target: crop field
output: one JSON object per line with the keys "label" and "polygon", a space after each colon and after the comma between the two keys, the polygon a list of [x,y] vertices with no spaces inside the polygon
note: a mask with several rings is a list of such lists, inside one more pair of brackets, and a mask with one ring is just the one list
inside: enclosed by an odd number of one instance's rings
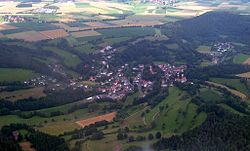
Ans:
{"label": "crop field", "polygon": [[7,81],[11,82],[16,81],[23,81],[28,80],[39,75],[39,74],[36,73],[30,70],[22,69],[6,68],[0,68],[0,82]]}
{"label": "crop field", "polygon": [[113,113],[110,113],[94,117],[78,121],[76,123],[82,127],[83,129],[86,125],[87,126],[91,124],[93,124],[100,121],[104,121],[104,120],[109,122],[113,120],[116,115],[116,112],[111,112]]}
{"label": "crop field", "polygon": [[34,116],[31,118],[24,118],[26,119],[16,116],[18,115],[11,115],[1,116],[0,123],[0,127],[4,125],[8,125],[11,123],[26,123],[27,125],[31,125],[42,131],[47,133],[51,133],[55,135],[63,134],[64,132],[69,131],[75,130],[76,128],[80,128],[80,126],[78,124],[74,123],[80,119],[85,119],[91,117],[96,116],[96,114],[90,113],[88,113],[87,109],[81,109],[69,114],[62,115],[53,117],[42,117]]}
{"label": "crop field", "polygon": [[250,72],[245,72],[247,73],[242,73],[237,75],[238,77],[245,78],[250,78]]}
{"label": "crop field", "polygon": [[74,38],[85,37],[93,36],[97,36],[101,35],[101,34],[93,30],[89,30],[85,31],[73,32],[71,34]]}
{"label": "crop field", "polygon": [[29,97],[33,98],[37,98],[44,97],[47,95],[44,92],[44,88],[42,87],[35,87],[37,88],[33,88],[20,90],[8,92],[0,92],[0,99],[11,100],[9,101],[14,101],[22,99],[31,98]]}
{"label": "crop field", "polygon": [[17,29],[17,27],[7,24],[0,24],[0,31],[4,30],[8,30]]}
{"label": "crop field", "polygon": [[34,31],[29,31],[27,32],[21,32],[12,34],[4,35],[7,37],[11,39],[18,39],[30,42],[35,42],[43,40],[50,39],[44,35],[41,34],[41,33]]}
{"label": "crop field", "polygon": [[243,64],[250,65],[250,57],[246,59],[243,63]]}
{"label": "crop field", "polygon": [[56,29],[54,30],[40,31],[41,34],[49,38],[49,39],[53,39],[67,37],[69,35],[65,30],[61,29]]}

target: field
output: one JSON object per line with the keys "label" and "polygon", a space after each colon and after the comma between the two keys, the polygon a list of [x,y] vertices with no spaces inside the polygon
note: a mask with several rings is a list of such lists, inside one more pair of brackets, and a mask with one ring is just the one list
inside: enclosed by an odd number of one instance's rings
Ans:
{"label": "field", "polygon": [[213,89],[203,88],[202,89],[201,87],[199,96],[204,100],[207,102],[214,102],[221,101],[221,96],[220,96],[221,94],[217,91]]}
{"label": "field", "polygon": [[[168,135],[172,134],[181,133],[193,128],[194,128],[199,125],[204,121],[206,117],[206,113],[201,113],[197,114],[196,109],[197,111],[198,106],[190,102],[190,98],[183,92],[176,88],[170,88],[168,97],[155,107],[147,114],[146,115],[146,119],[147,123],[154,121],[156,122],[156,130],[162,130],[164,135]],[[158,109],[161,107],[165,108],[162,110]]]}
{"label": "field", "polygon": [[211,47],[209,46],[201,45],[203,46],[199,46],[196,50],[201,53],[210,53],[211,51]]}
{"label": "field", "polygon": [[245,72],[247,73],[238,74],[237,76],[239,77],[246,78],[250,78],[250,72]]}
{"label": "field", "polygon": [[42,87],[36,87],[34,88],[26,89],[14,91],[8,92],[0,92],[0,99],[4,99],[12,101],[14,101],[22,99],[31,98],[29,97],[33,98],[37,98],[44,97],[47,95],[44,92],[44,88]]}
{"label": "field", "polygon": [[93,36],[97,36],[101,35],[101,34],[97,32],[92,30],[87,30],[89,31],[85,31],[73,32],[70,34],[75,38],[84,37]]}
{"label": "field", "polygon": [[68,35],[68,34],[65,30],[61,29],[57,29],[53,30],[41,31],[39,32],[46,37],[50,38],[48,39],[53,39],[67,37]]}
{"label": "field", "polygon": [[[148,141],[136,142],[137,141],[129,143],[125,141],[118,141],[116,137],[116,134],[108,134],[110,135],[105,135],[105,139],[94,141],[89,140],[84,143],[81,145],[82,149],[82,150],[87,151],[104,151],[102,150],[109,151],[114,151],[123,150],[133,145],[140,146],[145,148],[149,147],[149,144],[151,144],[157,140]],[[99,145],[96,145],[97,144]]]}
{"label": "field", "polygon": [[7,37],[11,39],[18,39],[30,42],[35,42],[43,40],[49,39],[48,37],[36,31],[28,31],[26,32],[21,32],[10,34],[4,35]]}
{"label": "field", "polygon": [[0,24],[0,31],[4,30],[8,30],[17,29],[17,27],[6,24]]}
{"label": "field", "polygon": [[39,74],[34,72],[30,70],[22,69],[6,68],[0,68],[0,82],[7,81],[13,82],[14,81],[23,81],[28,80],[39,75]]}
{"label": "field", "polygon": [[23,151],[36,151],[33,147],[32,149],[32,144],[29,142],[23,142],[19,144]]}
{"label": "field", "polygon": [[236,55],[233,59],[233,62],[239,64],[243,63],[248,64],[249,60],[248,62],[249,55],[241,54]]}
{"label": "field", "polygon": [[98,116],[86,119],[75,122],[83,128],[86,126],[91,125],[89,124],[93,124],[97,122],[102,121],[104,120],[109,122],[113,120],[116,114],[116,112],[111,112],[113,113],[110,113],[103,115]]}
{"label": "field", "polygon": [[64,62],[66,66],[71,67],[76,67],[81,61],[78,56],[74,55],[67,51],[59,49],[55,47],[43,47],[44,50],[48,50],[53,52],[61,57],[62,57],[63,61]]}
{"label": "field", "polygon": [[[246,99],[248,94],[246,89],[244,85],[239,83],[238,78],[237,80],[231,79],[230,80],[226,79],[214,78],[211,80],[214,82],[208,82],[208,83],[217,87],[225,88],[226,89],[233,94],[240,97],[240,98],[245,99]],[[230,88],[231,87],[233,88]]]}

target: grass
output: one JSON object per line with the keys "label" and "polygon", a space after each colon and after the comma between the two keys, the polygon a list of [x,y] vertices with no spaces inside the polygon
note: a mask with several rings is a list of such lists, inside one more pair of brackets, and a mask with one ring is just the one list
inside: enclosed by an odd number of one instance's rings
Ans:
{"label": "grass", "polygon": [[175,50],[179,48],[179,45],[177,44],[169,44],[165,46],[169,49]]}
{"label": "grass", "polygon": [[104,29],[98,30],[96,31],[100,33],[106,38],[110,38],[127,37],[134,37],[150,35],[155,35],[155,28],[149,27],[127,27],[126,28],[122,28],[108,29]]}
{"label": "grass", "polygon": [[76,50],[82,53],[91,54],[89,53],[94,53],[99,50],[97,49],[96,49],[93,47],[95,46],[89,43],[88,43],[86,44],[85,44],[75,47]]}
{"label": "grass", "polygon": [[11,82],[16,81],[22,81],[20,82],[27,80],[28,80],[39,75],[39,74],[34,72],[34,71],[24,69],[10,68],[0,68],[0,82],[7,81]]}
{"label": "grass", "polygon": [[[169,90],[169,96],[159,104],[155,107],[147,114],[146,115],[146,121],[149,123],[153,121],[157,122],[156,123],[156,129],[154,130],[162,131],[164,135],[168,135],[180,133],[184,132],[192,128],[194,128],[194,125],[197,126],[201,124],[205,119],[205,113],[199,113],[202,115],[197,115],[196,110],[198,109],[197,105],[194,104],[190,102],[190,99],[185,92],[183,92],[177,88],[173,87],[172,86]],[[164,106],[164,108],[161,112],[159,109],[160,106]],[[163,128],[163,124],[165,124],[165,128]]]}
{"label": "grass", "polygon": [[207,102],[216,102],[221,100],[221,96],[220,96],[219,92],[215,91],[216,90],[206,88],[202,88],[201,90],[200,88],[200,92],[199,96],[204,100]]}
{"label": "grass", "polygon": [[109,38],[102,40],[109,45],[111,45],[125,41],[129,40],[131,38],[127,37],[120,37],[116,38]]}
{"label": "grass", "polygon": [[47,23],[40,23],[28,22],[25,22],[21,23],[13,23],[9,24],[17,27],[18,27],[17,29],[9,30],[0,31],[4,34],[9,34],[16,33],[20,32],[33,30],[38,31],[50,30],[54,29],[58,29],[57,27],[51,24]]}
{"label": "grass", "polygon": [[132,105],[133,102],[135,98],[137,98],[141,95],[139,94],[141,93],[137,92],[133,94],[128,96],[126,99],[125,104],[124,102],[124,106],[131,105]]}
{"label": "grass", "polygon": [[201,53],[210,53],[211,51],[211,47],[209,46],[208,46],[203,45],[199,46],[196,50]]}
{"label": "grass", "polygon": [[[109,135],[105,135],[105,139],[99,140],[94,140],[96,141],[90,140],[89,140],[83,143],[81,147],[82,147],[81,149],[85,151],[104,151],[102,150],[108,151],[115,150],[113,149],[117,146],[121,147],[121,150],[125,150],[126,149],[130,146],[136,145],[134,146],[140,146],[144,148],[149,147],[149,144],[153,144],[156,140],[148,141],[143,141],[139,142],[137,141],[129,143],[127,143],[125,139],[125,141],[118,141],[116,135],[118,134],[111,134]],[[140,135],[139,133],[138,135]],[[96,145],[97,144],[99,145]]]}
{"label": "grass", "polygon": [[53,52],[62,58],[64,63],[65,63],[66,66],[71,67],[76,67],[81,61],[78,56],[75,55],[67,51],[59,49],[55,47],[46,47],[48,46],[42,48],[45,50],[48,50]]}
{"label": "grass", "polygon": [[233,58],[233,62],[237,64],[240,64],[245,62],[250,56],[250,55],[246,55],[241,53],[237,55]]}
{"label": "grass", "polygon": [[89,3],[77,2],[79,3],[75,3],[76,8],[84,8],[89,6]]}
{"label": "grass", "polygon": [[242,113],[229,106],[225,104],[218,104],[226,110],[234,114],[242,115],[246,115]]}
{"label": "grass", "polygon": [[[250,93],[246,86],[245,87],[244,83],[242,83],[241,84],[240,79],[234,79],[218,78],[211,78],[211,81],[227,86],[230,88],[237,90],[245,94],[246,95],[250,96]],[[249,81],[248,84],[249,86]]]}

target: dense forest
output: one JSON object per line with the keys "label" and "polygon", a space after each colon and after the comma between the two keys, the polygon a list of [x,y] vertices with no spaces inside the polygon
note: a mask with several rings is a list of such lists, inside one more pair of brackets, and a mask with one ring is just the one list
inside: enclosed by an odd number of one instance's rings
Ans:
{"label": "dense forest", "polygon": [[172,29],[172,33],[181,38],[192,40],[201,40],[204,42],[209,42],[219,40],[221,35],[225,35],[229,37],[227,38],[231,40],[239,41],[239,40],[246,43],[249,43],[248,38],[249,40],[250,30],[250,17],[246,15],[240,15],[236,13],[220,12],[210,12],[203,15],[190,19],[180,21],[176,23],[171,24],[167,24],[165,29],[169,31],[171,29]]}
{"label": "dense forest", "polygon": [[[12,125],[2,127],[1,131],[0,132],[0,147],[1,151],[21,151],[20,146],[19,148],[18,142],[23,141],[29,141],[37,151],[68,151],[69,149],[66,143],[63,138],[60,138],[56,136],[52,136],[44,133],[42,133],[24,124],[10,124]],[[27,131],[27,134],[23,135],[22,136],[19,132],[20,130],[24,130]]]}

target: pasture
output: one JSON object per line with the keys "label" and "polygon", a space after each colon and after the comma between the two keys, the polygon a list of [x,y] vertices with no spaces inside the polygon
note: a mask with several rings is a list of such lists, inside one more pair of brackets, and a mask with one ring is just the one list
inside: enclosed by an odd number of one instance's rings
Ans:
{"label": "pasture", "polygon": [[[245,99],[248,97],[246,96],[247,93],[246,94],[241,92],[241,91],[238,91],[239,90],[231,89],[231,88],[227,87],[227,85],[224,85],[220,83],[220,81],[217,81],[215,80],[216,82],[209,82],[209,81],[206,82],[209,84],[216,87],[223,88],[225,89],[233,94],[243,99]],[[217,84],[216,82],[218,82]],[[212,80],[213,81],[213,80]]]}
{"label": "pasture", "polygon": [[76,67],[81,61],[78,56],[75,55],[67,51],[59,49],[55,47],[46,47],[48,46],[42,48],[45,50],[51,51],[53,52],[62,58],[64,63],[65,63],[66,66],[71,67]]}
{"label": "pasture", "polygon": [[206,54],[211,52],[211,46],[210,46],[203,45],[199,46],[196,50],[201,53],[205,53]]}
{"label": "pasture", "polygon": [[249,60],[248,62],[248,59],[250,56],[245,54],[239,53],[241,54],[239,54],[235,56],[234,55],[233,62],[237,64],[242,64],[243,63],[248,64]]}
{"label": "pasture", "polygon": [[198,108],[195,104],[191,103],[188,95],[177,88],[173,87],[169,89],[169,96],[155,107],[147,114],[146,115],[146,119],[147,123],[150,123],[154,121],[156,122],[156,129],[154,130],[162,130],[164,135],[168,135],[172,134],[181,133],[193,128],[201,124],[206,118],[206,114],[204,113],[199,113],[199,114],[196,112]]}
{"label": "pasture", "polygon": [[33,71],[25,69],[11,68],[0,68],[0,82],[7,81],[11,82],[15,81],[19,81],[21,82],[27,80],[28,80],[39,75],[40,74],[36,73]]}
{"label": "pasture", "polygon": [[101,35],[101,34],[93,30],[89,30],[85,31],[81,31],[75,32],[71,32],[71,35],[75,38],[86,37],[93,36],[97,36]]}
{"label": "pasture", "polygon": [[34,88],[26,89],[14,91],[8,92],[0,92],[0,99],[3,99],[13,101],[24,99],[31,98],[39,98],[44,97],[47,95],[44,92],[44,87],[36,87]]}
{"label": "pasture", "polygon": [[116,115],[116,112],[111,112],[113,113],[110,113],[94,117],[89,118],[75,122],[81,127],[84,128],[84,127],[89,125],[92,124],[97,123],[95,122],[105,121],[103,120],[110,122],[113,120]]}

